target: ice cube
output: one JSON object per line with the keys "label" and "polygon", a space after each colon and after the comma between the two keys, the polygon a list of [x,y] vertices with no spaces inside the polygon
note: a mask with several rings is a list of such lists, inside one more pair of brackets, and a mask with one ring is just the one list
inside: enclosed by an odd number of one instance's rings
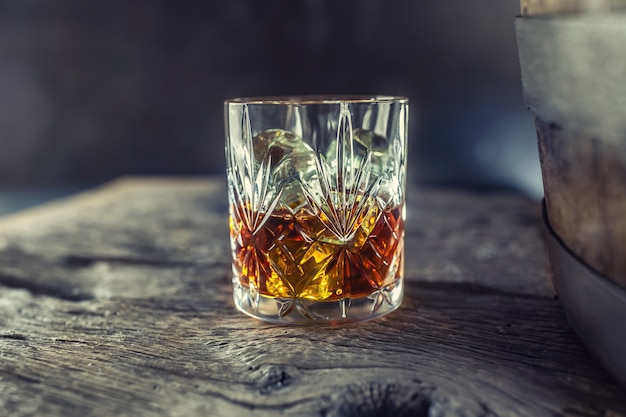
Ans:
{"label": "ice cube", "polygon": [[253,142],[254,153],[256,162],[260,164],[269,152],[273,167],[280,163],[283,158],[299,147],[302,142],[301,138],[290,132],[280,129],[270,129],[272,130],[267,130],[254,137]]}
{"label": "ice cube", "polygon": [[380,157],[385,155],[388,150],[389,144],[387,138],[383,136],[377,134],[373,131],[361,129],[358,128],[353,130],[354,141],[358,146],[368,150],[374,155],[372,156]]}
{"label": "ice cube", "polygon": [[[352,130],[353,142],[353,160],[351,166],[355,169],[366,169],[370,172],[378,176],[387,171],[389,144],[388,140],[383,136],[379,135],[372,131],[358,128]],[[327,149],[326,154],[326,160],[333,169],[337,167],[336,155],[337,147],[337,142],[333,141]],[[368,168],[364,166],[369,152],[371,154]]]}
{"label": "ice cube", "polygon": [[259,165],[269,153],[271,167],[269,180],[271,185],[277,189],[282,189],[281,206],[285,208],[297,209],[306,203],[306,198],[302,190],[302,183],[307,187],[318,188],[320,184],[317,180],[316,157],[315,151],[300,137],[291,132],[280,129],[273,129],[265,131],[254,138],[254,146],[255,160]]}

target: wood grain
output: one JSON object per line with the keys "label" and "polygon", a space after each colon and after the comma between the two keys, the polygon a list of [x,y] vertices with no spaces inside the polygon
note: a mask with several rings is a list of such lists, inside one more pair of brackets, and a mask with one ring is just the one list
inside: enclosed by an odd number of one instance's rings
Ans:
{"label": "wood grain", "polygon": [[404,416],[617,416],[626,415],[625,393],[588,354],[568,327],[548,280],[536,204],[513,195],[480,195],[452,190],[410,189],[407,234],[406,297],[401,309],[379,320],[360,324],[321,328],[275,326],[248,318],[234,310],[231,294],[225,187],[222,180],[194,179],[129,180],[118,182],[90,193],[1,220],[0,226],[0,409],[12,416],[228,416],[232,415],[363,416],[383,415]]}
{"label": "wood grain", "polygon": [[540,154],[544,181],[545,197],[551,225],[557,233],[567,244],[570,249],[590,266],[615,282],[626,287],[626,236],[626,192],[626,147],[571,132],[564,131],[562,127],[537,118],[536,122]]}

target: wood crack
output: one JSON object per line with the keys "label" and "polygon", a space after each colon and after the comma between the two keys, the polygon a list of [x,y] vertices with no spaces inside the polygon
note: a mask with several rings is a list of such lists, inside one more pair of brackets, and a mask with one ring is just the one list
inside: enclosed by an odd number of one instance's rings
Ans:
{"label": "wood crack", "polygon": [[68,286],[55,282],[48,284],[26,280],[26,279],[5,274],[0,271],[0,285],[11,288],[18,289],[23,289],[28,291],[35,296],[47,296],[67,301],[79,301],[92,300],[94,297],[90,294],[80,291],[76,291],[72,288],[68,288]]}
{"label": "wood crack", "polygon": [[23,341],[28,339],[27,336],[21,334],[15,333],[9,333],[7,334],[0,334],[0,338],[4,339],[8,339],[17,340]]}
{"label": "wood crack", "polygon": [[372,383],[347,386],[344,390],[337,394],[331,396],[330,404],[321,410],[321,416],[326,417],[368,417],[383,416],[406,417],[428,417],[431,413],[431,407],[433,403],[431,399],[432,387],[410,386],[392,383],[384,384],[376,382]]}
{"label": "wood crack", "polygon": [[136,257],[95,256],[73,255],[68,255],[63,258],[63,264],[70,267],[85,268],[91,267],[95,264],[100,262],[105,263],[123,265],[151,266],[162,267],[196,267],[219,266],[227,265],[230,266],[230,262],[215,260],[210,262],[174,260]]}

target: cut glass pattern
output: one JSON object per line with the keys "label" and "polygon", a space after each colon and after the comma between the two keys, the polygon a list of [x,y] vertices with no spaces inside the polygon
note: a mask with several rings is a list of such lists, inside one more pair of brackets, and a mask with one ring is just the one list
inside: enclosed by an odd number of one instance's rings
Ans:
{"label": "cut glass pattern", "polygon": [[227,149],[234,283],[236,302],[250,314],[274,314],[277,321],[289,319],[295,314],[312,321],[329,319],[348,320],[354,309],[367,310],[374,315],[398,306],[401,296],[401,280],[403,265],[404,201],[404,145],[400,134],[389,139],[375,132],[354,127],[348,103],[341,103],[334,139],[323,153],[294,133],[279,129],[267,129],[253,137],[248,106],[244,105],[236,136],[231,133]]}

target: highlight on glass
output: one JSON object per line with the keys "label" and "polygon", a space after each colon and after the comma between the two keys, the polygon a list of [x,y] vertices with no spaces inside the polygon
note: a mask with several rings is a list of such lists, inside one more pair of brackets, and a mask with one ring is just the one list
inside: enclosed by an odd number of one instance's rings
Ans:
{"label": "highlight on glass", "polygon": [[234,98],[225,102],[226,148],[234,297],[236,308],[253,317],[279,323],[308,324],[354,322],[374,318],[396,310],[401,305],[403,289],[406,162],[406,144],[408,121],[408,99],[384,96],[310,97]]}

